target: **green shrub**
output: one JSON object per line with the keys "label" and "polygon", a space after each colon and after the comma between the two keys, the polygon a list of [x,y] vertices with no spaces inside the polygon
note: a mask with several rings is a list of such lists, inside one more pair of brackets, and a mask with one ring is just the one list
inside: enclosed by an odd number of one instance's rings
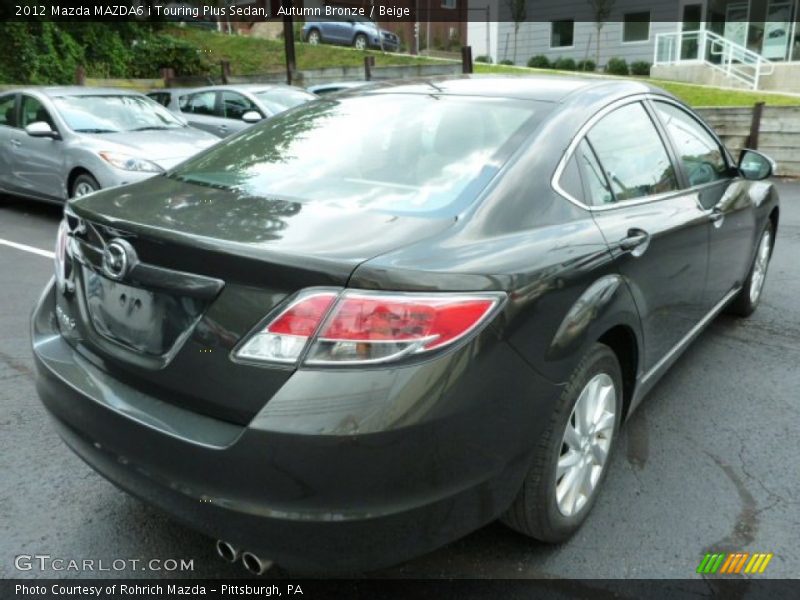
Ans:
{"label": "green shrub", "polygon": [[553,64],[553,68],[560,70],[565,70],[572,71],[576,70],[576,63],[574,59],[567,57],[563,58],[558,58]]}
{"label": "green shrub", "polygon": [[493,62],[490,56],[484,55],[478,55],[474,60],[475,62],[491,64]]}
{"label": "green shrub", "polygon": [[193,44],[183,39],[164,34],[150,36],[137,40],[132,49],[132,56],[129,68],[129,76],[136,78],[150,78],[160,76],[160,68],[173,68],[178,76],[203,75],[208,74],[213,68],[208,58]]}
{"label": "green shrub", "polygon": [[646,61],[633,61],[630,66],[630,71],[632,75],[645,76],[649,76],[650,72],[651,64]]}
{"label": "green shrub", "polygon": [[508,59],[504,59],[499,62],[500,65],[514,65],[514,63],[512,60]]}
{"label": "green shrub", "polygon": [[605,70],[607,73],[615,75],[629,75],[629,68],[627,62],[621,58],[615,57],[610,59],[606,65]]}
{"label": "green shrub", "polygon": [[596,63],[590,59],[581,60],[577,63],[576,67],[578,71],[589,72],[596,72]]}
{"label": "green shrub", "polygon": [[527,63],[527,66],[531,68],[551,68],[551,64],[549,60],[546,56],[542,55],[537,55],[530,58]]}

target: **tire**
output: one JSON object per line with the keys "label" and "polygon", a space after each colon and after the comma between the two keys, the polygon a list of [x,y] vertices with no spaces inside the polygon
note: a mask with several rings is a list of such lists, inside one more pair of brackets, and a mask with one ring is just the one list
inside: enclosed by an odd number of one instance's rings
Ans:
{"label": "tire", "polygon": [[[516,531],[542,541],[555,543],[566,540],[576,532],[585,520],[595,502],[605,477],[619,429],[622,415],[622,372],[617,357],[608,346],[597,343],[591,349],[572,374],[557,403],[546,430],[536,447],[531,467],[516,498],[501,520]],[[584,435],[566,436],[568,424],[572,430],[578,399],[604,398],[603,411],[595,410],[594,414],[603,415],[597,421],[601,426],[597,433]],[[557,469],[560,459],[564,464],[579,461],[558,476]],[[569,486],[569,477],[585,485]],[[592,440],[596,441],[601,447],[592,452]],[[597,462],[603,453],[603,446],[605,455],[601,463]],[[569,491],[562,493],[573,488],[577,492],[571,496]],[[569,436],[573,441],[572,447],[566,441]],[[562,491],[561,503],[556,495]],[[570,504],[574,496],[575,501],[570,512]],[[589,388],[596,390],[598,395],[593,395]],[[604,409],[612,407],[613,415]],[[587,430],[580,422],[577,428]],[[589,477],[578,477],[582,473]]]}
{"label": "tire", "polygon": [[774,243],[774,226],[771,219],[761,235],[751,268],[741,290],[728,306],[725,312],[742,317],[748,317],[755,311],[761,298]]}
{"label": "tire", "polygon": [[353,43],[353,47],[359,50],[368,50],[368,42],[367,37],[363,34],[359,34],[354,37]]}
{"label": "tire", "polygon": [[101,187],[94,177],[87,173],[82,173],[76,177],[72,184],[70,191],[70,198],[76,198],[101,189]]}
{"label": "tire", "polygon": [[311,29],[308,34],[307,39],[307,43],[312,45],[316,45],[320,44],[322,40],[319,30],[315,29]]}

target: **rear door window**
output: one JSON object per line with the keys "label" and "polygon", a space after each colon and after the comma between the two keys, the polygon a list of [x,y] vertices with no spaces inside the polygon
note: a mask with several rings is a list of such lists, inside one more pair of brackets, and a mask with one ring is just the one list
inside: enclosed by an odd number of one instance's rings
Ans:
{"label": "rear door window", "polygon": [[614,201],[618,202],[636,199],[677,190],[678,186],[675,170],[664,144],[652,120],[641,103],[635,102],[621,107],[604,116],[588,133],[587,138],[595,152],[613,192]]}
{"label": "rear door window", "polygon": [[206,91],[185,96],[181,98],[181,103],[180,108],[181,112],[192,114],[210,116],[221,116],[216,110],[216,103],[217,93],[214,91]]}
{"label": "rear door window", "polygon": [[15,106],[16,94],[13,94],[0,97],[0,126],[16,127],[16,119]]}

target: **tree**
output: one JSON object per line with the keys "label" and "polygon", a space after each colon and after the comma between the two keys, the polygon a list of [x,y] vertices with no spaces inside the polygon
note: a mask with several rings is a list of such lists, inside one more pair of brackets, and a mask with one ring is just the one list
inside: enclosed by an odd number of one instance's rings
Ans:
{"label": "tree", "polygon": [[596,63],[600,65],[600,35],[604,24],[608,19],[614,6],[615,0],[587,0],[592,9],[596,28]]}
{"label": "tree", "polygon": [[516,64],[517,54],[517,40],[519,27],[521,23],[527,19],[526,4],[526,0],[506,0],[511,16],[511,18],[514,23],[514,37],[513,60]]}

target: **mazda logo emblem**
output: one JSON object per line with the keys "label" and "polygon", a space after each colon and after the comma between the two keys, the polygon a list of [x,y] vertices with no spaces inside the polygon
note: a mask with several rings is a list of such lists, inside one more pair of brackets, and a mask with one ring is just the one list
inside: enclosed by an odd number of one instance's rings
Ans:
{"label": "mazda logo emblem", "polygon": [[102,260],[102,267],[105,274],[112,279],[119,280],[125,277],[135,261],[135,252],[128,242],[117,239],[110,242],[105,248]]}

